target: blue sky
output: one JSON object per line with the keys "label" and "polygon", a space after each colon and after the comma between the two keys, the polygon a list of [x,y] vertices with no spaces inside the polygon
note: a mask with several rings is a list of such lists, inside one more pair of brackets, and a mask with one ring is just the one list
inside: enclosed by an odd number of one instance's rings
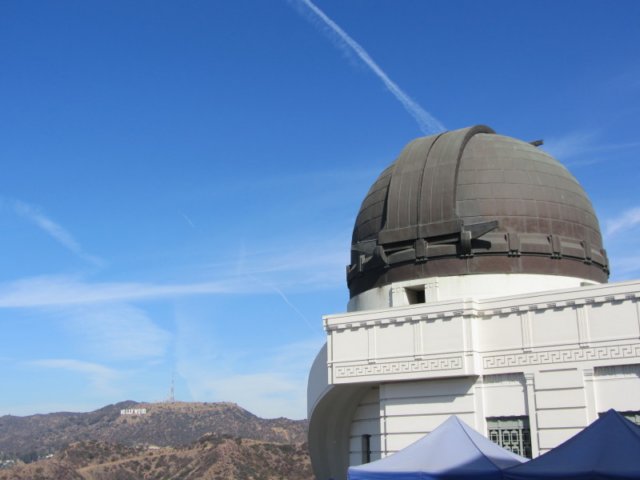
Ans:
{"label": "blue sky", "polygon": [[6,0],[0,3],[0,247],[0,415],[89,410],[120,400],[159,401],[167,397],[174,372],[176,398],[193,401],[234,401],[262,416],[304,417],[307,369],[323,341],[321,315],[344,311],[348,296],[345,280],[352,224],[362,199],[375,178],[409,140],[420,135],[482,123],[503,134],[527,140],[545,139],[545,146],[583,183],[599,215],[616,281],[640,277],[640,201],[637,160],[640,153],[640,2],[315,0],[223,1],[55,1]]}

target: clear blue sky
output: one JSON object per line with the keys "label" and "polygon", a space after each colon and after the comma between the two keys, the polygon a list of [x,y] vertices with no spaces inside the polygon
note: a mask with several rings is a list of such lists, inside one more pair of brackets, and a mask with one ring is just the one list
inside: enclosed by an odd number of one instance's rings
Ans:
{"label": "clear blue sky", "polygon": [[200,401],[234,401],[262,416],[304,417],[307,369],[323,341],[320,315],[344,311],[348,295],[344,277],[354,217],[370,184],[408,141],[442,126],[450,130],[484,122],[499,133],[527,140],[544,139],[546,148],[565,164],[584,185],[600,217],[615,281],[640,277],[640,203],[638,161],[640,150],[640,2],[315,0],[231,1],[55,1],[5,0],[0,3],[0,247],[0,414],[92,409],[121,400],[158,401],[168,396],[173,371],[177,399]]}

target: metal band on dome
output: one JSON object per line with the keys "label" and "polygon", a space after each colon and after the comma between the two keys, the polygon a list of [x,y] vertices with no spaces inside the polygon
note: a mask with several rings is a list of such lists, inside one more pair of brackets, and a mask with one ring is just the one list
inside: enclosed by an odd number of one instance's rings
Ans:
{"label": "metal band on dome", "polygon": [[479,133],[494,134],[493,130],[485,126],[475,126],[438,135],[416,139],[405,148],[396,162],[388,193],[385,225],[378,235],[378,242],[383,245],[421,238],[430,238],[451,235],[457,235],[461,232],[463,224],[457,213],[456,202],[457,177],[460,159],[465,146],[472,137]]}

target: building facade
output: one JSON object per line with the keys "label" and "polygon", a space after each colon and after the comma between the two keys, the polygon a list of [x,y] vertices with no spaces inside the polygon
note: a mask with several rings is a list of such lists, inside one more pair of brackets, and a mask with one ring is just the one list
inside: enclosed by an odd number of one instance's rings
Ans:
{"label": "building facade", "polygon": [[498,135],[487,127],[479,126],[413,140],[372,186],[356,219],[347,279],[351,296],[346,313],[323,317],[327,340],[311,368],[308,387],[309,444],[316,478],[345,478],[348,466],[368,462],[396,452],[431,431],[454,413],[491,439],[520,455],[537,456],[566,440],[611,407],[633,416],[640,411],[640,282],[607,283],[608,266],[598,222],[588,197],[573,176],[556,160],[529,143]]}

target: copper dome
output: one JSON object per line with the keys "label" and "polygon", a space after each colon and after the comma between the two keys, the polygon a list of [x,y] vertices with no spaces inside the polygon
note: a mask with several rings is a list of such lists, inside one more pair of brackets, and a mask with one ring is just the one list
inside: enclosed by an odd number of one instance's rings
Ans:
{"label": "copper dome", "polygon": [[353,233],[351,263],[347,269],[347,278],[351,296],[397,281],[442,276],[495,273],[523,273],[561,275],[606,282],[608,277],[608,263],[597,218],[586,194],[575,178],[558,161],[529,143],[497,134],[485,125],[468,128],[416,139],[406,146],[397,160],[380,175],[365,197],[357,217]]}

